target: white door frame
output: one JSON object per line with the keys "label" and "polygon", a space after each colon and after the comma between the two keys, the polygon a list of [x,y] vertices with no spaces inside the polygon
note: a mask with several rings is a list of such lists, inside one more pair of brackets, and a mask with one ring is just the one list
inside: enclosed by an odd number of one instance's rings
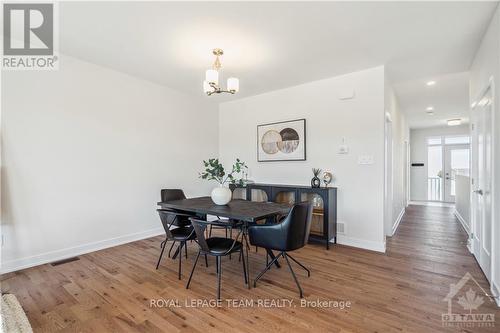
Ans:
{"label": "white door frame", "polygon": [[[496,242],[500,241],[494,237],[498,232],[499,225],[496,223],[496,204],[497,190],[494,185],[496,176],[495,153],[494,144],[496,139],[495,126],[494,127],[496,115],[495,110],[496,102],[494,78],[491,77],[487,85],[480,93],[471,105],[471,112],[474,112],[477,105],[488,92],[491,92],[492,122],[491,126],[492,136],[492,173],[491,185],[492,207],[492,215],[491,250],[490,275],[486,277],[490,281],[494,281],[498,278],[494,276],[496,265],[500,264],[499,262],[500,258],[496,258],[494,249],[496,248]],[[471,214],[471,231],[469,249],[474,255],[479,255],[480,249],[474,240],[474,236],[473,233],[476,228],[475,214],[473,212],[477,211],[475,196],[476,194],[472,192],[476,186],[473,182],[473,176],[478,173],[471,157],[471,174],[470,180],[471,192],[470,196]],[[475,147],[471,143],[471,156],[478,153],[472,151]],[[494,288],[492,284],[490,288]]]}

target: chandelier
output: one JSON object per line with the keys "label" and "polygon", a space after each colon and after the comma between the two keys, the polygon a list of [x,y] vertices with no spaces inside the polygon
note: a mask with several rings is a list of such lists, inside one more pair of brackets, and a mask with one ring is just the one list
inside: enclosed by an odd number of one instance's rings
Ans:
{"label": "chandelier", "polygon": [[213,64],[212,69],[207,70],[205,80],[203,83],[203,89],[205,93],[209,96],[213,94],[227,93],[234,94],[239,91],[239,79],[237,78],[231,77],[227,79],[227,90],[222,89],[219,85],[219,72],[222,66],[221,65],[220,58],[223,54],[223,49],[214,49],[213,52],[216,58]]}

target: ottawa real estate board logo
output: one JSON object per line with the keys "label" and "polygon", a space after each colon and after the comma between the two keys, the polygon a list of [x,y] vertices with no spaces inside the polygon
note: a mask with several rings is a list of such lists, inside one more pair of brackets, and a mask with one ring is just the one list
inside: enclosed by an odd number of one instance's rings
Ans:
{"label": "ottawa real estate board logo", "polygon": [[444,327],[468,328],[479,327],[495,327],[495,314],[491,312],[491,307],[486,306],[489,303],[494,304],[493,297],[486,292],[481,286],[472,276],[468,271],[456,284],[451,284],[449,292],[443,300],[448,303],[448,312],[442,314],[442,323]]}
{"label": "ottawa real estate board logo", "polygon": [[57,3],[26,3],[16,2],[14,3],[3,3],[3,42],[2,69],[7,70],[58,70],[58,46]]}

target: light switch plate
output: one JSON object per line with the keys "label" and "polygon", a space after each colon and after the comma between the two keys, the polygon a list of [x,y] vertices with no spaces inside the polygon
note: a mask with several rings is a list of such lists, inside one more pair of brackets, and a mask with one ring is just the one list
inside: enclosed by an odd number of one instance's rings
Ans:
{"label": "light switch plate", "polygon": [[347,145],[340,145],[339,147],[338,154],[347,154],[349,150]]}
{"label": "light switch plate", "polygon": [[374,164],[374,160],[373,155],[359,155],[358,158],[358,164],[363,165],[369,165]]}

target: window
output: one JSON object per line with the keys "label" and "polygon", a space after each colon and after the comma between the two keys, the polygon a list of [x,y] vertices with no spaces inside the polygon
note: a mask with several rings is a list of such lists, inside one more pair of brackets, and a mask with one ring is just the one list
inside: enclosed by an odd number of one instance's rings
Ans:
{"label": "window", "polygon": [[442,143],[442,138],[440,137],[431,137],[427,138],[427,141],[428,145],[441,145]]}
{"label": "window", "polygon": [[469,144],[470,142],[470,137],[468,136],[448,136],[446,137],[445,138],[445,143],[446,145],[453,144]]}

